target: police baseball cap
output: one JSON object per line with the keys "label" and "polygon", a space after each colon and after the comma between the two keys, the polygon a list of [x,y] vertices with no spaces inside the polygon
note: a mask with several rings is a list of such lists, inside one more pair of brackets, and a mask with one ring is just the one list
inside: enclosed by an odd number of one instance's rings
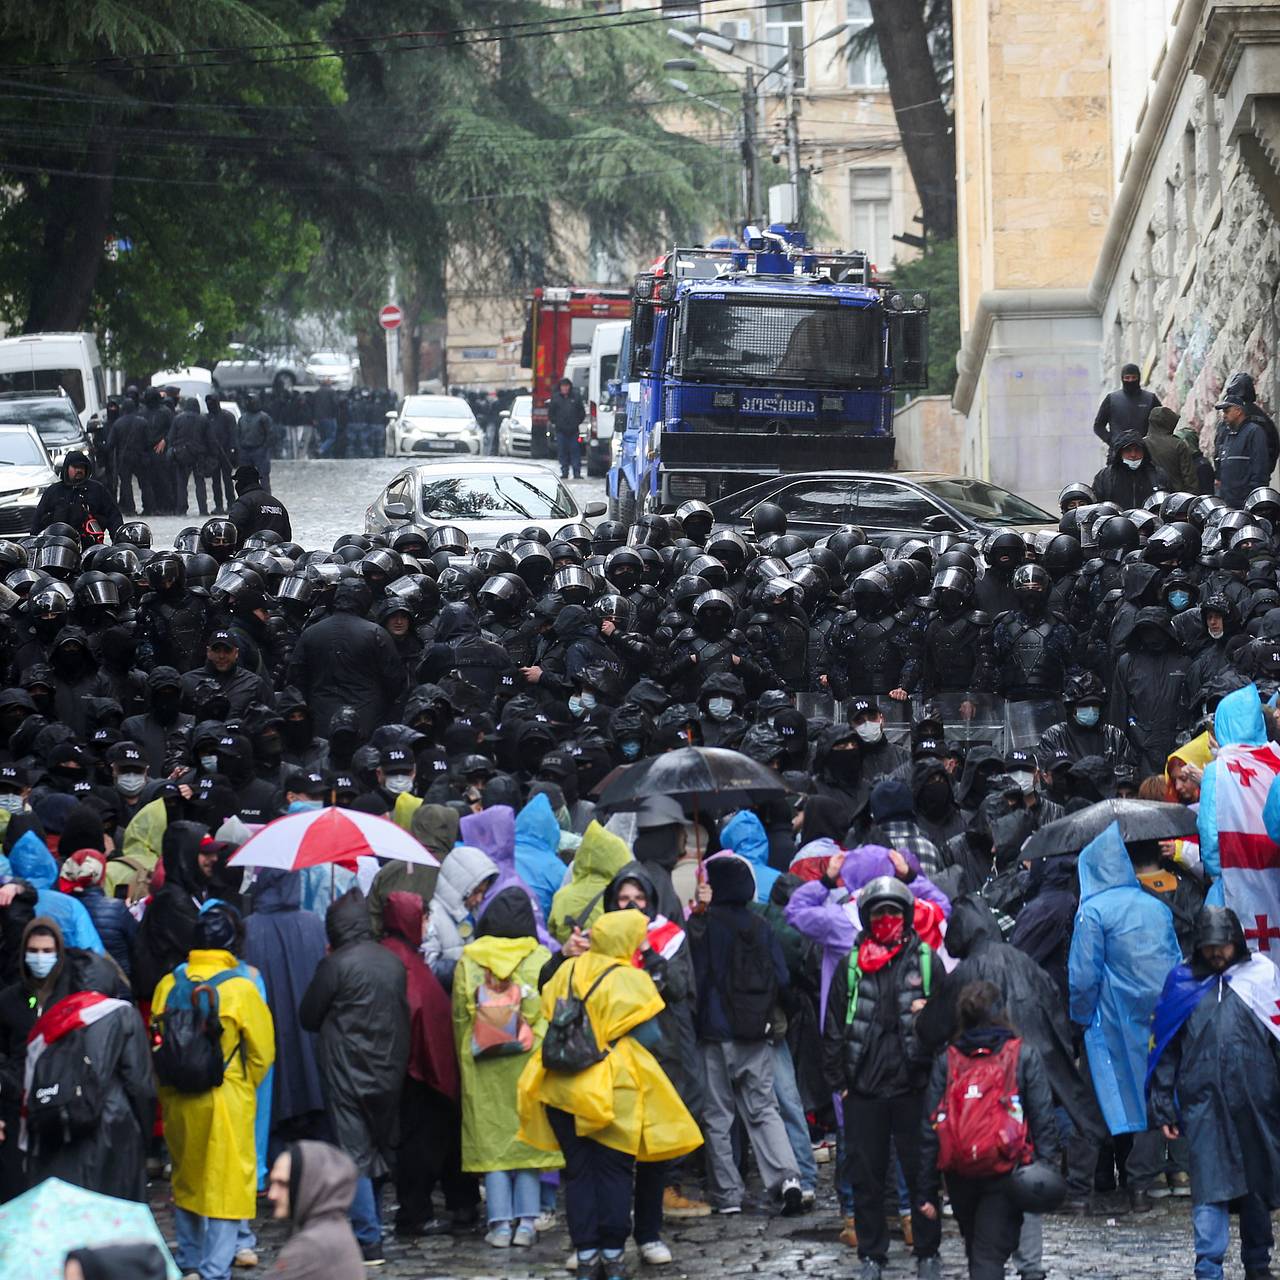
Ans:
{"label": "police baseball cap", "polygon": [[1038,767],[1036,758],[1032,752],[1024,749],[1015,749],[1006,754],[1002,767],[1008,772],[1027,771],[1033,771]]}
{"label": "police baseball cap", "polygon": [[0,766],[0,792],[11,791],[21,791],[26,785],[26,772],[18,766],[11,764]]}
{"label": "police baseball cap", "polygon": [[1228,395],[1214,405],[1215,409],[1221,410],[1231,407],[1247,408],[1245,402],[1239,395]]}
{"label": "police baseball cap", "polygon": [[295,770],[289,775],[285,784],[285,791],[289,792],[314,796],[326,794],[330,787],[329,779],[323,772],[316,770]]}
{"label": "police baseball cap", "polygon": [[918,740],[912,748],[912,755],[915,759],[931,757],[942,759],[948,754],[945,744],[942,740],[932,737],[925,737]]}
{"label": "police baseball cap", "polygon": [[130,741],[122,741],[111,747],[106,754],[106,759],[109,764],[127,769],[132,766],[141,769],[147,768],[147,764],[138,745]]}
{"label": "police baseball cap", "polygon": [[208,648],[223,647],[235,649],[239,648],[238,640],[231,631],[224,629],[219,629],[212,634],[208,642]]}
{"label": "police baseball cap", "polygon": [[410,773],[414,771],[415,765],[412,753],[404,747],[391,747],[383,751],[380,758],[380,765],[384,773]]}
{"label": "police baseball cap", "polygon": [[848,706],[847,713],[849,720],[851,721],[862,715],[880,715],[880,709],[877,701],[869,697],[861,696],[851,700]]}
{"label": "police baseball cap", "polygon": [[356,779],[352,774],[339,772],[333,775],[333,788],[337,793],[356,792],[360,789]]}

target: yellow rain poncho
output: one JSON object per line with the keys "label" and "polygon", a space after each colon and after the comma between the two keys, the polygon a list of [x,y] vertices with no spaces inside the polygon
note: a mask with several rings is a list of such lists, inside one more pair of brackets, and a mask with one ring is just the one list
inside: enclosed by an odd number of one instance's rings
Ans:
{"label": "yellow rain poncho", "polygon": [[111,858],[107,865],[105,891],[108,897],[115,896],[117,887],[134,879],[140,870],[154,871],[161,858],[163,841],[168,822],[167,811],[163,798],[158,798],[141,807],[126,827],[120,856]]}
{"label": "yellow rain poncho", "polygon": [[[483,935],[465,947],[455,970],[452,987],[454,1028],[461,1078],[462,1134],[462,1168],[473,1173],[522,1169],[556,1169],[564,1164],[557,1145],[539,1150],[519,1140],[514,1090],[527,1061],[538,1058],[546,1024],[538,991],[539,973],[551,954],[533,937],[509,938]],[[500,980],[513,979],[523,987],[522,1012],[533,1032],[533,1048],[529,1054],[476,1059],[471,1053],[471,1033],[476,1014],[476,994],[486,970]]]}
{"label": "yellow rain poncho", "polygon": [[403,829],[407,831],[411,830],[411,824],[414,813],[424,803],[422,799],[407,792],[397,796],[394,808],[390,816],[395,823]]}
{"label": "yellow rain poncho", "polygon": [[572,919],[584,929],[603,912],[603,892],[616,874],[633,859],[632,851],[622,839],[593,820],[587,827],[573,860],[571,881],[554,894],[548,925],[550,933],[563,944],[572,934]]}
{"label": "yellow rain poncho", "polygon": [[627,1033],[664,1010],[664,1003],[649,975],[632,965],[632,957],[645,938],[648,921],[642,911],[621,910],[605,914],[592,926],[590,951],[561,965],[542,993],[543,1015],[550,1017],[557,999],[566,996],[571,980],[574,992],[581,998],[603,971],[611,969],[588,1001],[588,1015],[599,1046],[613,1046],[602,1061],[578,1074],[547,1073],[539,1053],[532,1054],[519,1080],[520,1136],[542,1150],[559,1150],[545,1110],[549,1105],[576,1116],[576,1133],[647,1162],[678,1158],[702,1145],[701,1133],[671,1082],[650,1052]]}
{"label": "yellow rain poncho", "polygon": [[[227,1219],[253,1218],[257,1212],[257,1160],[255,1138],[256,1090],[276,1058],[272,1015],[248,972],[225,981],[217,988],[222,1034],[222,1054],[228,1061],[222,1086],[201,1094],[188,1094],[160,1085],[166,1139],[173,1157],[172,1193],[176,1205],[200,1216]],[[188,976],[196,982],[241,964],[231,953],[221,950],[192,950],[187,963]],[[159,981],[151,1004],[154,1028],[175,983],[172,973]]]}

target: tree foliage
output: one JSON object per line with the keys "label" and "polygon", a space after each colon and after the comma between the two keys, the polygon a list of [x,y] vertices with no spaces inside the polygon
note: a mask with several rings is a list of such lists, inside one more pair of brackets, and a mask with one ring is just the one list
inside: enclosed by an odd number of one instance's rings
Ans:
{"label": "tree foliage", "polygon": [[957,241],[932,241],[923,256],[903,264],[894,264],[890,275],[896,287],[904,292],[922,291],[930,296],[929,331],[929,394],[952,394],[957,376],[956,359],[961,343]]}

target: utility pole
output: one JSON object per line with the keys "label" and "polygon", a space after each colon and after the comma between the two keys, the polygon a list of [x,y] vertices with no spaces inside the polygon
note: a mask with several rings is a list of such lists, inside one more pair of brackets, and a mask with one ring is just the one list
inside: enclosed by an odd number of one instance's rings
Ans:
{"label": "utility pole", "polygon": [[[385,331],[387,377],[388,389],[395,394],[398,401],[403,395],[400,372],[399,330],[392,328]],[[396,275],[393,267],[390,276],[388,294],[389,303],[396,303]]]}
{"label": "utility pole", "polygon": [[802,182],[803,178],[800,155],[799,126],[795,90],[795,78],[793,60],[788,56],[786,65],[785,94],[789,179],[792,190],[792,201],[797,225],[805,227],[804,192]]}
{"label": "utility pole", "polygon": [[745,217],[744,226],[752,223],[760,213],[761,203],[757,162],[756,132],[757,116],[759,108],[754,71],[747,69],[745,75],[745,83],[743,95],[743,140],[742,147]]}

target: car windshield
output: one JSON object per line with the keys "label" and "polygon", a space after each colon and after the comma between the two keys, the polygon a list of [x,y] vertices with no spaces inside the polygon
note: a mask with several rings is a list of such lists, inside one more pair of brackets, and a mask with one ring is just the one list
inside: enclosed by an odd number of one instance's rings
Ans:
{"label": "car windshield", "polygon": [[881,311],[878,306],[855,307],[809,301],[737,302],[693,298],[686,304],[679,342],[679,374],[684,377],[841,387],[861,384],[882,376],[883,345]]}
{"label": "car windshield", "polygon": [[343,366],[348,363],[347,357],[337,353],[316,353],[311,356],[309,363],[317,365]]}
{"label": "car windshield", "polygon": [[468,419],[473,417],[472,411],[465,401],[457,397],[446,396],[436,397],[420,397],[412,396],[405,399],[402,412],[405,417],[449,418]]}
{"label": "car windshield", "polygon": [[35,442],[25,432],[0,430],[0,466],[30,466],[47,465],[47,459]]}
{"label": "car windshield", "polygon": [[69,401],[60,398],[0,400],[0,424],[20,423],[33,425],[44,439],[63,443],[81,439],[80,421]]}
{"label": "car windshield", "polygon": [[425,480],[422,489],[422,511],[426,518],[435,521],[466,520],[568,520],[578,514],[573,498],[551,473],[493,474]]}
{"label": "car windshield", "polygon": [[71,398],[78,414],[85,406],[85,396],[83,380],[80,370],[73,368],[33,370],[13,370],[0,373],[0,392],[65,391]]}
{"label": "car windshield", "polygon": [[532,397],[527,395],[517,396],[512,405],[511,416],[518,418],[530,418],[532,411]]}
{"label": "car windshield", "polygon": [[1056,518],[1031,503],[1000,487],[977,479],[957,478],[920,481],[920,487],[946,502],[967,517],[977,522],[990,525],[1057,524]]}

